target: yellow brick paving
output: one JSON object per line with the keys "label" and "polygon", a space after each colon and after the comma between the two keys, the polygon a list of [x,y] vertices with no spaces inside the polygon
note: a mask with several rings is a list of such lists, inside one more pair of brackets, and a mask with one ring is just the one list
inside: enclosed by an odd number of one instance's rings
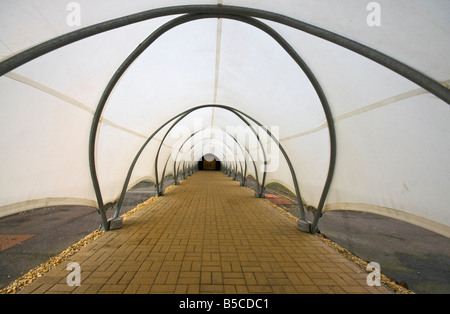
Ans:
{"label": "yellow brick paving", "polygon": [[[267,293],[392,293],[385,286],[371,287],[366,284],[367,274],[314,236],[297,230],[295,221],[284,215],[265,200],[255,198],[254,193],[222,173],[201,171],[171,189],[162,197],[157,198],[125,220],[122,228],[108,232],[53,269],[24,288],[19,293],[80,293],[84,294],[123,293],[159,293],[194,294],[205,293],[230,294]],[[66,269],[69,262],[78,262],[81,270],[81,286],[68,286],[66,279],[71,271]]]}

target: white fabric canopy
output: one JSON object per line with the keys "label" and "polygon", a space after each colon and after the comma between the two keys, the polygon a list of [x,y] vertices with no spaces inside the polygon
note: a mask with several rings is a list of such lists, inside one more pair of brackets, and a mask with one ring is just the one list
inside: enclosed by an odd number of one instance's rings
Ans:
{"label": "white fabric canopy", "polygon": [[[303,202],[318,208],[329,173],[329,164],[333,160],[332,139],[322,101],[309,77],[275,39],[255,26],[225,17],[212,16],[184,23],[165,32],[134,60],[115,85],[102,113],[95,143],[95,165],[104,204],[117,200],[133,159],[148,137],[170,119],[189,109],[208,104],[216,104],[239,110],[256,120],[247,119],[248,125],[232,111],[219,107],[205,107],[189,113],[165,136],[174,120],[162,128],[143,150],[131,175],[129,187],[143,179],[158,180],[166,167],[165,175],[173,174],[176,149],[195,132],[199,131],[178,158],[186,161],[186,167],[195,167],[200,157],[211,152],[239,172],[246,161],[249,175],[255,176],[253,161],[257,167],[260,183],[280,182],[294,191],[295,187],[289,165],[276,144],[257,123],[262,124],[276,137],[288,156],[294,170]],[[5,64],[20,54],[56,38],[65,38],[101,23],[152,10],[179,6],[178,14],[164,14],[117,26],[48,51],[7,70],[0,78],[1,107],[0,168],[0,217],[47,205],[80,204],[98,207],[89,162],[89,139],[94,114],[108,82],[122,63],[144,39],[165,23],[190,11],[192,1],[159,0],[151,1],[82,0],[78,1],[32,0],[0,1],[0,60]],[[385,215],[409,222],[450,237],[449,193],[450,189],[450,104],[431,90],[359,53],[276,20],[269,16],[256,19],[275,30],[306,63],[326,96],[334,124],[336,145],[335,166],[323,210],[357,210]],[[367,2],[357,0],[211,1],[195,2],[222,10],[236,6],[274,13],[330,32],[386,55],[442,86],[447,98],[450,79],[449,2],[445,0],[417,1],[377,1],[375,9]],[[380,25],[371,26],[374,16],[379,19]],[[250,11],[241,10],[243,16],[253,16]],[[259,143],[249,125],[260,135]],[[157,178],[154,166],[158,154]],[[263,152],[268,154],[265,169]],[[265,182],[261,182],[264,168],[266,172]]]}

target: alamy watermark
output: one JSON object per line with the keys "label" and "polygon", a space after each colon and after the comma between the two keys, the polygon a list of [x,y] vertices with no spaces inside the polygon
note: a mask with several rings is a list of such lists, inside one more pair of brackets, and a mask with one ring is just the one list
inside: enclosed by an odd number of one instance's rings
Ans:
{"label": "alamy watermark", "polygon": [[[68,26],[73,27],[81,25],[81,5],[77,2],[71,2],[67,4],[66,9],[69,12],[66,17],[66,22]],[[381,26],[381,5],[377,2],[369,2],[366,7],[366,10],[371,12],[367,15],[366,22],[369,27]]]}
{"label": "alamy watermark", "polygon": [[366,270],[370,272],[367,276],[366,281],[368,286],[381,286],[381,268],[379,263],[373,262],[371,262],[367,265]]}
{"label": "alamy watermark", "polygon": [[371,27],[377,26],[381,26],[381,7],[379,3],[377,2],[371,2],[367,4],[366,10],[371,12],[367,15],[366,21],[368,26]]}
{"label": "alamy watermark", "polygon": [[[381,267],[379,263],[375,262],[371,262],[367,264],[366,269],[369,273],[366,278],[366,282],[368,286],[372,287],[377,286],[381,286]],[[66,278],[66,282],[68,286],[81,286],[81,266],[76,262],[71,262],[67,264],[66,270],[70,271]]]}
{"label": "alamy watermark", "polygon": [[77,2],[71,2],[67,4],[66,9],[69,12],[66,18],[66,22],[68,26],[72,27],[81,25],[81,5]]}
{"label": "alamy watermark", "polygon": [[76,262],[70,262],[65,269],[71,271],[66,278],[66,282],[68,286],[80,286],[81,284],[81,269],[80,265]]}

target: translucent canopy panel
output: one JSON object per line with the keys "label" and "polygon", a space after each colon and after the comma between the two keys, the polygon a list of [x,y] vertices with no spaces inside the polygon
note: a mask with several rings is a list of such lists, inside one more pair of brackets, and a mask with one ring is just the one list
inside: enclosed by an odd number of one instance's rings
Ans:
{"label": "translucent canopy panel", "polygon": [[262,187],[272,181],[280,182],[296,193],[301,203],[317,208],[314,224],[324,212],[334,210],[358,210],[390,216],[450,236],[449,190],[450,120],[449,2],[445,1],[390,1],[362,2],[357,0],[207,1],[138,0],[130,2],[111,0],[49,1],[0,1],[0,43],[1,143],[0,217],[46,205],[83,204],[96,207],[103,213],[105,204],[118,201],[125,191],[141,180],[150,180],[158,184],[166,175],[176,175],[180,168],[193,170],[201,157],[211,152],[236,172],[254,176]]}

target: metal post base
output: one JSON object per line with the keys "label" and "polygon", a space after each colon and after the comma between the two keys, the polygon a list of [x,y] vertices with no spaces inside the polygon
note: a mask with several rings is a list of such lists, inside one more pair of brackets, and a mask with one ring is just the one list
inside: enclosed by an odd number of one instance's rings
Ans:
{"label": "metal post base", "polygon": [[305,220],[299,219],[298,218],[297,226],[298,230],[309,233],[311,233],[311,222]]}
{"label": "metal post base", "polygon": [[116,218],[112,218],[108,220],[109,228],[109,230],[121,229],[123,221],[122,217],[118,217]]}

